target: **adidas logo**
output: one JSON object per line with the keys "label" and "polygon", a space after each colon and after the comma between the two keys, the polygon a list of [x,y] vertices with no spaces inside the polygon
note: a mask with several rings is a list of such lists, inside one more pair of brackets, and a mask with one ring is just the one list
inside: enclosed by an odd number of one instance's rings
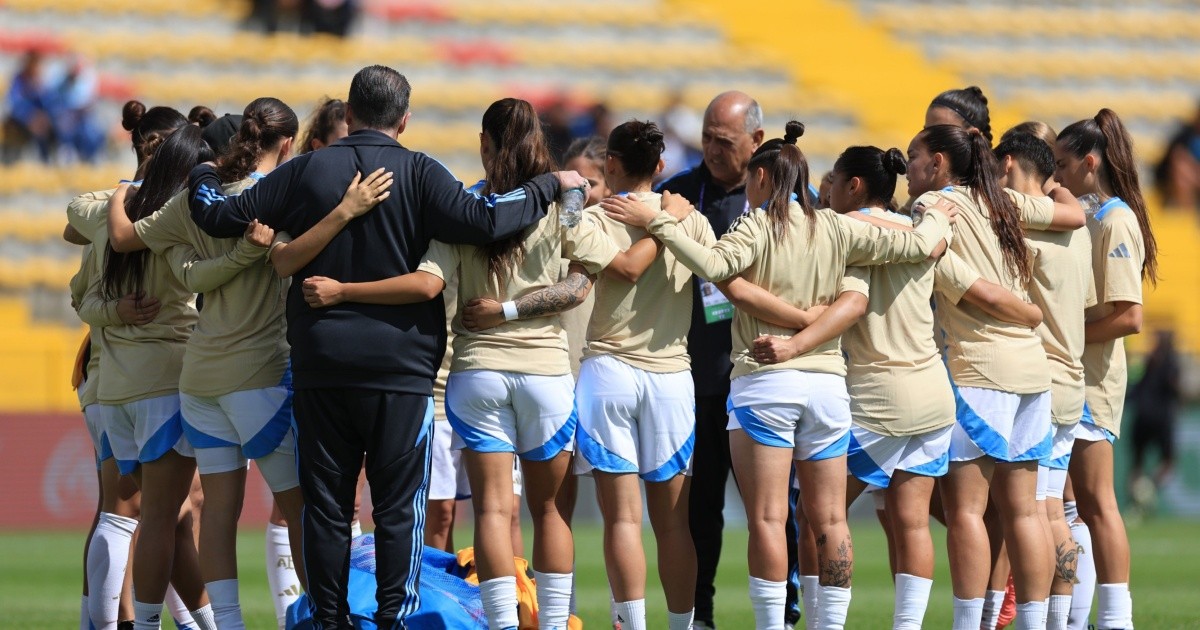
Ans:
{"label": "adidas logo", "polygon": [[290,585],[277,595],[279,597],[300,597],[301,591],[298,585]]}
{"label": "adidas logo", "polygon": [[161,614],[155,614],[148,619],[146,623],[157,624],[161,622]]}
{"label": "adidas logo", "polygon": [[1125,243],[1121,243],[1108,254],[1108,257],[1113,258],[1132,258],[1131,254]]}

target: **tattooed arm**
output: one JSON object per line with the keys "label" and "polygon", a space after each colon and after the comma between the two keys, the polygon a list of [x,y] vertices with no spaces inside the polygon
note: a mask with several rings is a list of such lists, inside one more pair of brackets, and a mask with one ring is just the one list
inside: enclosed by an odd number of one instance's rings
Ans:
{"label": "tattooed arm", "polygon": [[[530,319],[560,313],[576,307],[586,299],[592,287],[592,279],[581,265],[572,263],[569,268],[567,276],[556,284],[541,288],[513,300],[516,307],[519,319]],[[466,303],[462,315],[462,323],[469,331],[478,332],[499,326],[505,322],[502,303],[488,298],[476,298]]]}

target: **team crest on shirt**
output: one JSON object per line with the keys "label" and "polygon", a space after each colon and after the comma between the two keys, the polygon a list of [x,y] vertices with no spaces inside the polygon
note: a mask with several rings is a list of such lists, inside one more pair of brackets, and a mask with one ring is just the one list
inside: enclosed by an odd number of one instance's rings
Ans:
{"label": "team crest on shirt", "polygon": [[1130,251],[1125,243],[1121,243],[1108,254],[1108,257],[1113,258],[1132,258]]}

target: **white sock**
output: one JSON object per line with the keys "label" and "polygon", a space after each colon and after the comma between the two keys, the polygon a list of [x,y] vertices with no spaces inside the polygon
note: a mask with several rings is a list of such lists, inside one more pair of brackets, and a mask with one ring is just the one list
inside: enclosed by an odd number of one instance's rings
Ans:
{"label": "white sock", "polygon": [[507,576],[484,581],[480,585],[481,600],[487,617],[489,630],[506,630],[515,629],[519,622],[517,608],[516,581],[515,577]]}
{"label": "white sock", "polygon": [[775,582],[749,576],[749,595],[754,613],[756,630],[777,630],[783,627],[784,621],[786,598],[786,581]]}
{"label": "white sock", "polygon": [[196,623],[191,613],[178,594],[173,586],[168,585],[164,604],[169,612],[177,627],[197,628]]}
{"label": "white sock", "polygon": [[114,628],[118,620],[120,595],[127,569],[131,540],[138,523],[135,519],[102,512],[87,552],[86,566],[89,589],[88,612],[91,625],[97,629]]}
{"label": "white sock", "polygon": [[898,572],[895,579],[895,590],[893,630],[920,630],[927,607],[933,581],[929,579]]}
{"label": "white sock", "polygon": [[819,619],[819,627],[825,630],[841,630],[844,626],[851,598],[851,589],[847,588],[828,586],[822,586],[820,590],[820,597],[818,605]]}
{"label": "white sock", "polygon": [[1047,598],[1042,601],[1043,605],[1043,614],[1041,622],[1043,627],[1046,625],[1048,619],[1049,613],[1049,604],[1050,600],[1048,596]]}
{"label": "white sock", "polygon": [[685,613],[678,613],[668,612],[668,630],[692,630],[692,625],[694,617],[694,609]]}
{"label": "white sock", "polygon": [[1034,601],[1018,604],[1017,607],[1017,614],[1014,626],[1016,630],[1040,630],[1046,627],[1044,622],[1046,611],[1046,605],[1044,601]]}
{"label": "white sock", "polygon": [[638,599],[625,602],[617,602],[615,606],[618,618],[617,620],[621,625],[621,630],[646,630],[645,599]]}
{"label": "white sock", "polygon": [[245,625],[242,615],[239,598],[239,584],[237,578],[209,582],[205,585],[210,601],[213,615],[216,625],[222,630],[245,630]]}
{"label": "white sock", "polygon": [[977,598],[965,600],[953,597],[953,630],[977,630],[981,627],[984,604],[984,598]]}
{"label": "white sock", "polygon": [[802,575],[800,579],[801,581],[801,597],[803,604],[803,613],[805,621],[806,630],[816,630],[818,627],[817,623],[818,617],[818,606],[820,591],[819,576],[813,575]]}
{"label": "white sock", "polygon": [[988,589],[985,596],[984,601],[983,614],[980,628],[983,630],[996,630],[1003,605],[1005,592]]}
{"label": "white sock", "polygon": [[[577,614],[577,609],[576,584],[574,579],[572,579],[569,607],[569,613],[573,615]],[[573,564],[572,571],[573,576],[575,568]]]}
{"label": "white sock", "polygon": [[161,623],[163,607],[163,603],[146,603],[140,602],[135,599],[133,603],[134,613],[134,624],[135,630],[159,630],[161,627]]}
{"label": "white sock", "polygon": [[570,616],[570,602],[573,583],[573,574],[542,573],[535,570],[534,575],[538,608],[538,620],[539,628],[546,630],[565,630]]}
{"label": "white sock", "polygon": [[1078,583],[1074,585],[1070,615],[1067,626],[1069,630],[1086,630],[1091,613],[1097,577],[1092,550],[1092,541],[1089,528],[1082,521],[1076,522],[1076,518],[1071,518],[1071,514],[1078,515],[1074,502],[1067,502],[1064,506],[1069,506],[1068,517],[1073,539],[1079,544],[1083,551],[1080,553],[1076,572]]}
{"label": "white sock", "polygon": [[361,521],[356,519],[351,524],[351,533],[353,538],[356,538],[362,535],[363,533]]}
{"label": "white sock", "polygon": [[211,604],[209,604],[194,610],[189,611],[194,622],[194,626],[199,630],[219,630],[214,618],[214,613]]}
{"label": "white sock", "polygon": [[1127,629],[1133,628],[1132,611],[1132,602],[1127,583],[1118,583],[1116,584],[1100,584],[1097,590],[1098,607],[1096,625],[1097,630]]}
{"label": "white sock", "polygon": [[1069,595],[1053,595],[1049,598],[1047,624],[1047,630],[1067,630],[1069,617],[1072,604],[1072,597]]}
{"label": "white sock", "polygon": [[80,630],[91,630],[91,624],[89,614],[89,598],[87,595],[83,595],[81,599],[80,618]]}
{"label": "white sock", "polygon": [[301,588],[295,568],[287,527],[268,523],[266,534],[266,565],[268,582],[279,628],[285,628],[287,608],[301,595]]}

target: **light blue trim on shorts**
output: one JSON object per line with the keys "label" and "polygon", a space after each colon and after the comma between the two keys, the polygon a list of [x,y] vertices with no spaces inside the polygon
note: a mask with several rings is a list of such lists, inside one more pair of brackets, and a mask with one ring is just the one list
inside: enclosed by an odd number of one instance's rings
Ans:
{"label": "light blue trim on shorts", "polygon": [[114,457],[114,454],[112,450],[111,445],[106,432],[102,432],[100,442],[100,451],[98,455],[98,462],[102,462]]}
{"label": "light blue trim on shorts", "polygon": [[1085,402],[1083,414],[1080,421],[1097,428],[1104,433],[1106,440],[1111,444],[1115,444],[1116,437],[1112,432],[1097,425],[1096,424],[1089,405]]}
{"label": "light blue trim on shorts", "polygon": [[986,455],[1001,461],[1009,461],[1008,456],[1009,446],[1008,441],[1002,436],[974,411],[962,396],[957,386],[952,383],[952,389],[955,395],[956,409],[956,419],[959,425],[967,434],[973,443]]}
{"label": "light blue trim on shorts", "polygon": [[836,441],[832,443],[817,453],[802,461],[819,461],[836,458],[847,454],[852,437],[850,429],[846,429],[845,433]]}
{"label": "light blue trim on shorts", "polygon": [[139,462],[144,463],[156,461],[170,451],[183,435],[183,423],[181,411],[176,411],[155,433],[146,443],[139,452]]}
{"label": "light blue trim on shorts", "polygon": [[519,454],[520,458],[524,460],[543,462],[552,459],[564,450],[574,440],[579,422],[577,408],[573,405],[572,410],[563,426],[541,446]]}
{"label": "light blue trim on shorts", "polygon": [[194,448],[216,448],[241,447],[236,443],[227,441],[208,434],[204,433],[184,420],[182,424],[183,433]]}
{"label": "light blue trim on shorts", "polygon": [[1021,462],[1036,461],[1040,462],[1048,458],[1053,453],[1053,444],[1054,430],[1052,426],[1044,438],[1040,442],[1029,449],[1025,452],[1005,461],[1010,462]]}
{"label": "light blue trim on shorts", "polygon": [[658,483],[668,481],[687,470],[693,455],[695,442],[695,432],[694,429],[687,439],[677,452],[657,469],[639,476],[646,482]]}
{"label": "light blue trim on shorts", "polygon": [[921,465],[906,469],[901,468],[897,469],[910,474],[932,477],[943,477],[949,472],[950,458],[948,450],[936,459]]}
{"label": "light blue trim on shorts", "polygon": [[447,404],[446,409],[447,418],[456,434],[463,440],[466,449],[481,453],[512,453],[516,451],[514,446],[487,433],[479,430],[468,424],[456,415]]}
{"label": "light blue trim on shorts", "polygon": [[847,465],[851,474],[862,482],[886,488],[890,485],[890,477],[871,457],[851,433],[847,453]]}
{"label": "light blue trim on shorts", "polygon": [[633,463],[612,452],[590,436],[586,431],[579,431],[577,437],[577,444],[580,452],[592,467],[602,472],[615,474],[638,473],[638,467]]}
{"label": "light blue trim on shorts", "polygon": [[[242,446],[242,451],[244,456],[251,459],[256,459],[267,456],[276,450],[282,442],[291,428],[292,423],[293,391],[289,386],[285,399],[270,420],[264,425],[261,430]],[[285,379],[289,381],[290,372],[285,375]]]}
{"label": "light blue trim on shorts", "polygon": [[140,463],[139,461],[133,460],[126,460],[116,459],[118,470],[120,475],[131,475],[136,471]]}
{"label": "light blue trim on shorts", "polygon": [[794,444],[786,439],[781,437],[769,427],[765,426],[759,418],[755,415],[750,407],[730,407],[731,411],[738,420],[740,426],[752,440],[760,444],[771,447],[794,448]]}
{"label": "light blue trim on shorts", "polygon": [[1052,459],[1048,457],[1039,462],[1039,464],[1053,470],[1068,470],[1071,457],[1071,452],[1069,452],[1060,457]]}
{"label": "light blue trim on shorts", "polygon": [[422,419],[422,427],[416,439],[415,446],[419,446],[422,442],[426,440],[433,428],[432,424],[434,420],[435,405],[433,397],[431,395],[427,400],[426,410]]}

